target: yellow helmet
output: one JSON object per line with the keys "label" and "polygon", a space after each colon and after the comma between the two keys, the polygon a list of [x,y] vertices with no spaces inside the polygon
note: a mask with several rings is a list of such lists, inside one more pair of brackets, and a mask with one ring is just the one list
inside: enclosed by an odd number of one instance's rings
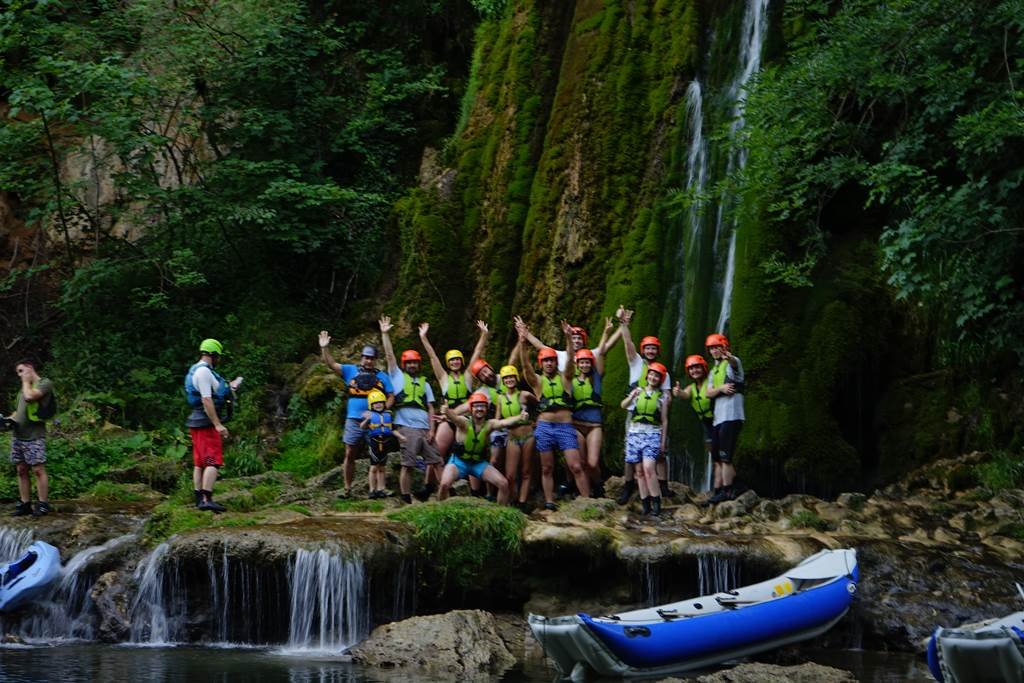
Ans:
{"label": "yellow helmet", "polygon": [[445,355],[445,362],[447,366],[453,358],[457,358],[461,360],[465,363],[465,360],[462,352],[457,349],[452,349],[447,351]]}
{"label": "yellow helmet", "polygon": [[367,397],[368,403],[371,406],[376,403],[382,403],[386,402],[386,395],[380,390],[375,389],[370,391]]}
{"label": "yellow helmet", "polygon": [[502,379],[508,376],[514,376],[518,381],[519,377],[519,373],[516,367],[512,365],[507,365],[502,367],[499,372],[499,375]]}

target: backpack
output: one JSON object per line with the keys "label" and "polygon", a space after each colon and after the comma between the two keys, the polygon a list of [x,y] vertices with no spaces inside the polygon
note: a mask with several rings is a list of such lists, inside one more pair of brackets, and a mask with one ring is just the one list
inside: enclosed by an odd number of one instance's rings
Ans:
{"label": "backpack", "polygon": [[58,403],[54,392],[52,389],[49,393],[43,400],[39,402],[35,412],[35,418],[40,421],[44,421],[52,419],[58,413]]}

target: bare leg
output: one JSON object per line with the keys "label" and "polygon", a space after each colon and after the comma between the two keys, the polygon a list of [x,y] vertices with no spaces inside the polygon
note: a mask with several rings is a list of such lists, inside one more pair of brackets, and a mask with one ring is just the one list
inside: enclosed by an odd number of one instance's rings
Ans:
{"label": "bare leg", "polygon": [[545,502],[554,503],[554,457],[552,451],[540,451],[541,473],[541,481]]}
{"label": "bare leg", "polygon": [[346,444],[343,468],[345,486],[346,492],[352,488],[355,471],[355,460],[358,454],[358,447],[352,445]]}
{"label": "bare leg", "polygon": [[625,463],[624,468],[624,482],[632,481],[635,477],[635,465],[632,463]]}
{"label": "bare leg", "polygon": [[660,455],[656,461],[656,480],[667,480],[667,460],[665,455]]}
{"label": "bare leg", "polygon": [[193,470],[193,487],[196,492],[203,489],[202,481],[203,469],[204,468],[196,466]]}
{"label": "bare leg", "polygon": [[646,473],[641,463],[637,463],[637,466],[634,467],[635,477],[637,483],[638,493],[641,499],[649,497],[651,494],[649,481],[648,482]]}
{"label": "bare leg", "polygon": [[30,466],[25,463],[17,463],[16,467],[17,473],[20,498],[22,502],[31,502],[31,484],[29,474],[30,470]]}
{"label": "bare leg", "polygon": [[432,483],[438,485],[441,479],[444,467],[441,463],[438,463],[428,466],[425,475],[425,483],[428,484]]}
{"label": "bare leg", "polygon": [[210,492],[212,499],[212,492],[218,476],[218,468],[210,466],[203,469],[202,480],[202,489]]}
{"label": "bare leg", "polygon": [[657,470],[657,460],[644,457],[642,460],[643,475],[647,486],[649,496],[660,496],[661,492]]}
{"label": "bare leg", "polygon": [[723,463],[715,461],[717,462],[713,462],[713,488],[717,489],[723,486]]}
{"label": "bare leg", "polygon": [[411,495],[412,478],[411,467],[402,466],[400,473],[399,484],[400,491],[402,495]]}
{"label": "bare leg", "polygon": [[733,484],[736,474],[735,467],[730,463],[721,463],[722,483],[725,486],[730,486]]}
{"label": "bare leg", "polygon": [[519,445],[510,439],[506,448],[504,473],[508,483],[510,499],[518,499],[518,495],[517,480],[519,472],[519,467],[521,451]]}
{"label": "bare leg", "polygon": [[521,484],[519,488],[519,499],[521,503],[525,503],[528,499],[531,491],[533,469],[532,469],[534,450],[534,440],[531,436],[523,446],[522,450],[521,475]]}
{"label": "bare leg", "polygon": [[37,497],[40,502],[48,502],[48,476],[44,464],[34,465],[32,469],[36,479]]}
{"label": "bare leg", "polygon": [[563,453],[568,469],[574,478],[580,495],[586,497],[590,497],[590,482],[586,471],[581,462],[580,453],[578,449],[567,449]]}
{"label": "bare leg", "polygon": [[450,424],[446,421],[442,421],[438,426],[435,433],[435,445],[442,459],[446,459],[449,454],[455,436]]}
{"label": "bare leg", "polygon": [[[505,459],[506,448],[502,447],[492,446],[490,450],[491,454],[490,461],[490,465],[500,472],[503,470]],[[487,495],[496,495],[497,487],[491,483],[487,483]]]}
{"label": "bare leg", "polygon": [[603,427],[592,427],[586,437],[586,455],[585,460],[587,469],[592,482],[597,483],[601,481],[600,455],[603,442]]}
{"label": "bare leg", "polygon": [[438,500],[444,500],[448,498],[450,494],[451,487],[459,478],[459,472],[457,466],[450,464],[444,468],[439,488],[438,495]]}
{"label": "bare leg", "polygon": [[509,500],[509,488],[508,481],[502,473],[493,466],[488,466],[482,474],[483,480],[497,489],[497,503],[501,505],[507,505]]}

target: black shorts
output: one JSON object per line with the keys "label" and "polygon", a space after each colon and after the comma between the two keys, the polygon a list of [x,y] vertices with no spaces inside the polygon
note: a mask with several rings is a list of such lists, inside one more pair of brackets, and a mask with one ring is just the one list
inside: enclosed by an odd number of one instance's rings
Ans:
{"label": "black shorts", "polygon": [[733,420],[718,424],[714,429],[712,460],[716,462],[727,463],[731,463],[735,456],[738,438],[740,432],[743,425],[743,420]]}
{"label": "black shorts", "polygon": [[705,444],[708,444],[712,446],[711,451],[717,450],[713,448],[715,441],[715,430],[713,424],[713,420],[709,418],[701,419],[701,423]]}
{"label": "black shorts", "polygon": [[387,434],[382,436],[368,437],[367,441],[369,453],[369,457],[371,465],[382,465],[386,463],[389,454],[399,452],[400,446],[397,437],[393,434]]}

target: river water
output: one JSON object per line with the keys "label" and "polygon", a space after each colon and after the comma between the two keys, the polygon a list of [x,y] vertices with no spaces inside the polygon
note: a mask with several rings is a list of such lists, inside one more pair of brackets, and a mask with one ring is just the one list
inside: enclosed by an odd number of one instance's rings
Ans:
{"label": "river water", "polygon": [[[444,679],[417,674],[364,668],[342,659],[287,655],[278,650],[254,648],[146,647],[115,646],[82,643],[54,646],[0,645],[0,682],[11,683],[147,682],[152,683],[398,683]],[[881,683],[931,680],[923,661],[913,655],[843,650],[800,651],[812,661],[849,670],[860,680]],[[508,683],[552,683],[556,673],[542,662],[532,662],[527,668],[510,671],[498,680]]]}

